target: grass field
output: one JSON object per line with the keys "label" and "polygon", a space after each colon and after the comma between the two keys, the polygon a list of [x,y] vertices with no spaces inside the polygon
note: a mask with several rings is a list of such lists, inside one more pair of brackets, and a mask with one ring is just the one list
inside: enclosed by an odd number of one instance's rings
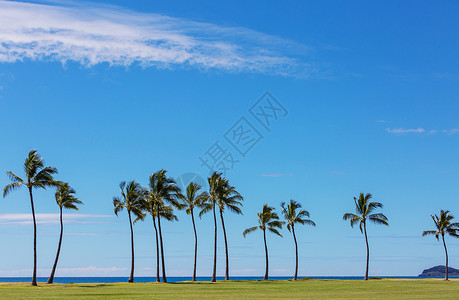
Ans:
{"label": "grass field", "polygon": [[318,299],[415,299],[459,299],[459,280],[446,281],[434,279],[420,279],[412,280],[384,279],[382,280],[359,281],[349,280],[309,280],[293,282],[289,281],[235,281],[211,283],[207,282],[191,283],[187,282],[166,284],[150,283],[136,283],[132,284],[124,283],[98,284],[61,284],[47,285],[42,283],[37,287],[33,287],[26,283],[0,283],[0,299],[151,299],[270,299],[299,299],[303,298]]}

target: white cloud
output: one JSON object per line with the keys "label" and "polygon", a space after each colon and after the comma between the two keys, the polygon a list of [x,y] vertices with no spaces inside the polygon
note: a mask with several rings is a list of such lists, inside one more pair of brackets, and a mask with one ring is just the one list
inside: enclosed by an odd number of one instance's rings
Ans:
{"label": "white cloud", "polygon": [[[25,213],[11,213],[9,214],[0,214],[0,226],[27,226],[33,224],[32,215]],[[70,223],[87,224],[96,223],[101,221],[101,219],[112,217],[114,217],[110,215],[96,214],[79,214],[75,213],[71,214],[65,212],[63,215],[64,222],[68,224]],[[37,213],[36,216],[37,224],[46,225],[52,225],[59,224],[59,213]]]}
{"label": "white cloud", "polygon": [[448,135],[453,135],[459,133],[459,129],[454,128],[452,129],[446,130],[442,130],[442,132]]}
{"label": "white cloud", "polygon": [[391,128],[386,128],[385,130],[390,133],[395,134],[399,134],[416,133],[423,133],[426,131],[422,128],[412,129],[396,128],[390,129]]}
{"label": "white cloud", "polygon": [[[392,128],[386,128],[385,130],[390,133],[398,135],[413,133],[417,133],[421,134],[425,133],[428,135],[435,134],[439,132],[439,131],[434,129],[426,131],[426,130],[422,128],[412,129],[396,128],[390,129]],[[455,128],[451,129],[445,130],[441,130],[441,132],[447,135],[453,135],[459,133],[459,129]]]}
{"label": "white cloud", "polygon": [[15,62],[29,60],[50,60],[63,62],[73,61],[89,66],[101,63],[126,66],[136,64],[144,67],[153,66],[159,67],[186,66],[205,70],[212,69],[233,72],[249,72],[306,77],[318,71],[313,65],[300,61],[289,54],[296,53],[306,54],[310,49],[303,45],[244,28],[218,26],[210,23],[197,22],[156,14],[138,13],[117,7],[75,2],[40,4],[0,0],[0,62]]}

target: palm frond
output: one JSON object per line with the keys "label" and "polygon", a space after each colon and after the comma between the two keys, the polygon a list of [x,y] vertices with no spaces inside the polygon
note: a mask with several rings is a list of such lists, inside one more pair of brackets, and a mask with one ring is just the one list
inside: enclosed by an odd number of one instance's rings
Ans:
{"label": "palm frond", "polygon": [[243,237],[245,238],[247,234],[251,233],[252,232],[253,232],[259,228],[258,226],[255,226],[244,230],[243,233]]}
{"label": "palm frond", "polygon": [[19,182],[24,183],[24,180],[10,171],[7,171],[6,173],[9,179],[13,182]]}
{"label": "palm frond", "polygon": [[281,237],[282,237],[282,236],[277,229],[270,227],[266,228],[271,232]]}
{"label": "palm frond", "polygon": [[275,221],[271,221],[266,224],[271,228],[277,228],[281,229],[283,224],[286,222],[281,221],[273,220]]}
{"label": "palm frond", "polygon": [[211,211],[213,207],[212,204],[208,203],[206,203],[204,207],[203,207],[199,213],[199,217],[202,218],[202,216],[208,212],[210,212]]}
{"label": "palm frond", "polygon": [[427,231],[423,231],[422,236],[430,235],[434,235],[438,232],[434,230],[429,230]]}
{"label": "palm frond", "polygon": [[119,197],[113,197],[114,212],[117,217],[118,215],[118,213],[122,211],[124,209],[124,205],[122,201]]}
{"label": "palm frond", "polygon": [[17,189],[18,188],[24,184],[21,182],[14,182],[5,186],[3,190],[3,197],[5,197],[11,192]]}

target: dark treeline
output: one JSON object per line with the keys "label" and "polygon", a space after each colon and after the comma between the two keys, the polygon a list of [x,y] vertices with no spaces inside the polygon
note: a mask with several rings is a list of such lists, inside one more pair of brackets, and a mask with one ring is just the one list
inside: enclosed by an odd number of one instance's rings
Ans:
{"label": "dark treeline", "polygon": [[[214,232],[212,282],[216,282],[217,248],[217,234],[218,222],[222,228],[225,251],[225,280],[229,280],[229,249],[224,218],[226,211],[242,215],[243,197],[222,173],[214,172],[207,179],[207,191],[197,183],[191,182],[181,191],[174,178],[168,176],[166,170],[162,169],[148,176],[148,186],[144,187],[134,180],[129,182],[121,181],[120,186],[120,196],[113,197],[114,212],[117,216],[121,211],[126,210],[129,222],[131,250],[131,269],[128,282],[134,282],[135,251],[134,246],[134,232],[133,227],[136,222],[144,221],[147,216],[151,216],[155,232],[156,250],[156,281],[167,282],[162,229],[160,221],[178,221],[175,210],[184,210],[191,220],[194,236],[194,255],[192,281],[196,281],[198,246],[198,235],[195,214],[201,217],[207,213],[212,213]],[[37,229],[34,206],[33,193],[35,189],[56,188],[55,199],[59,209],[60,232],[55,260],[47,283],[52,284],[57,266],[64,232],[63,219],[63,209],[79,210],[77,206],[84,203],[75,196],[75,190],[67,183],[53,179],[58,172],[56,168],[51,166],[46,167],[42,158],[35,150],[31,150],[23,165],[25,176],[22,178],[8,170],[7,175],[12,182],[4,187],[3,197],[18,188],[24,186],[28,189],[30,200],[34,231],[33,253],[34,261],[32,285],[37,286]],[[282,237],[279,231],[285,225],[292,235],[295,247],[295,266],[293,280],[297,280],[299,251],[295,229],[297,225],[307,225],[316,226],[315,222],[309,219],[310,213],[302,208],[301,203],[291,200],[287,205],[284,201],[280,206],[284,221],[281,220],[273,207],[263,203],[262,211],[257,213],[258,225],[248,228],[242,233],[244,237],[248,234],[260,229],[263,234],[265,257],[265,271],[264,280],[268,279],[269,261],[267,237],[266,233],[270,232]],[[388,226],[388,218],[377,210],[384,206],[378,202],[371,202],[372,195],[361,193],[358,198],[354,197],[355,213],[345,213],[342,219],[350,221],[351,228],[358,224],[359,228],[365,239],[366,249],[366,267],[364,280],[368,280],[370,253],[367,232],[368,221],[374,223]],[[459,223],[451,222],[454,218],[449,211],[441,210],[440,215],[432,215],[436,230],[423,231],[423,235],[433,235],[443,243],[446,259],[446,272],[445,279],[448,280],[448,256],[445,235],[458,237]]]}

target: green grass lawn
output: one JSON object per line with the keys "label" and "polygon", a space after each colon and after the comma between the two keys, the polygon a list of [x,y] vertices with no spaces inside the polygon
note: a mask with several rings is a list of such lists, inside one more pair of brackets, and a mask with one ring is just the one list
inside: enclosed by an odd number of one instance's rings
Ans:
{"label": "green grass lawn", "polygon": [[309,280],[293,282],[289,281],[235,281],[211,283],[207,282],[193,283],[188,282],[163,284],[153,283],[136,283],[132,284],[124,283],[100,284],[61,284],[47,285],[41,282],[38,287],[33,287],[26,283],[0,283],[0,299],[178,299],[299,299],[303,298],[318,299],[363,299],[459,299],[459,281],[453,280],[448,282],[441,280],[432,279],[400,280],[385,279],[383,280],[358,281],[352,280]]}

